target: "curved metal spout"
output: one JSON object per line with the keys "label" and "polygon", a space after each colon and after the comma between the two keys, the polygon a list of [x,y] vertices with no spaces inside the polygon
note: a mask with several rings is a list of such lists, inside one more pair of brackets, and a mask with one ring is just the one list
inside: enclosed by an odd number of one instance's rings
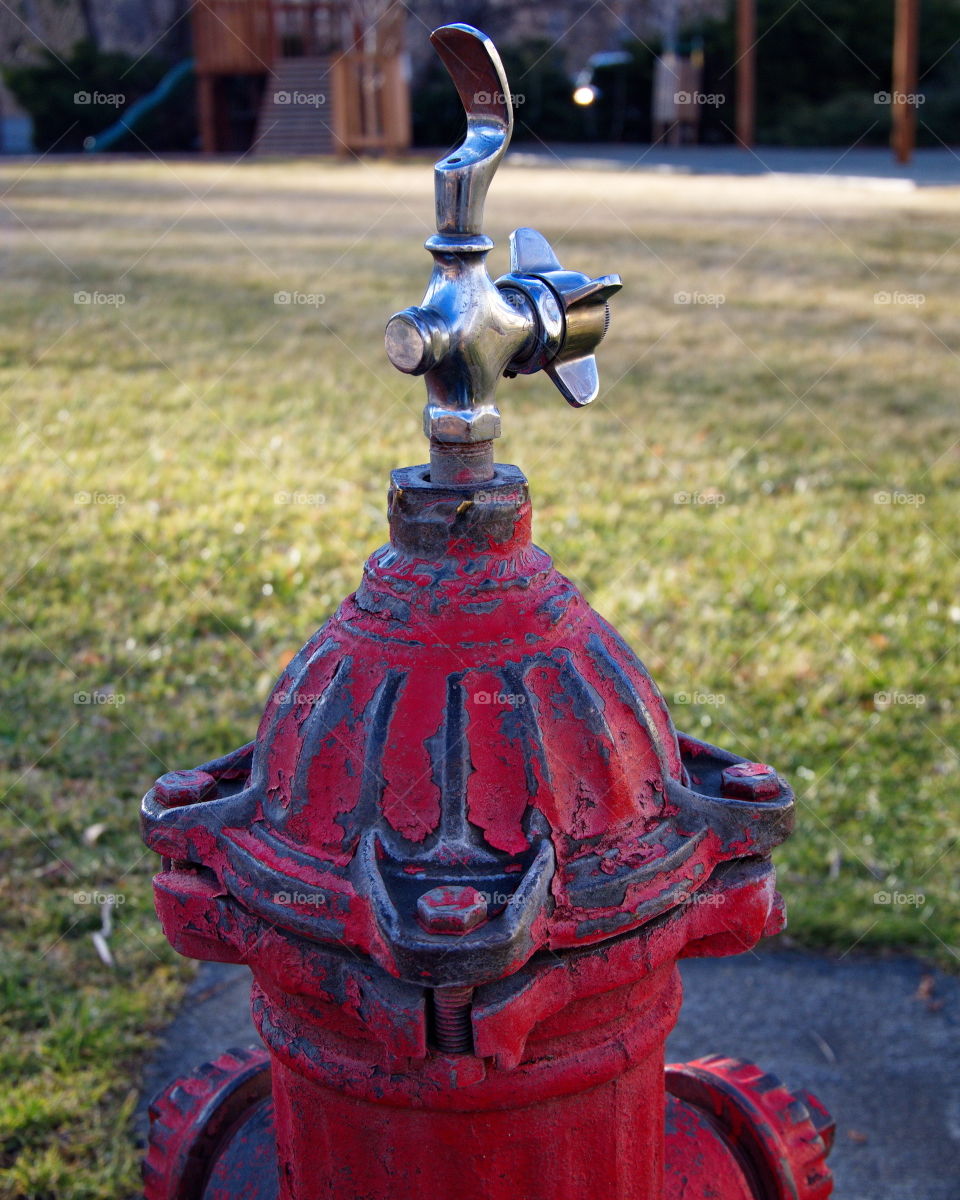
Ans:
{"label": "curved metal spout", "polygon": [[435,29],[430,39],[453,80],[467,116],[467,136],[460,146],[435,164],[436,225],[440,235],[478,235],[482,233],[483,207],[490,183],[511,139],[513,128],[513,115],[508,83],[500,57],[492,41],[480,31],[467,24],[451,24]]}

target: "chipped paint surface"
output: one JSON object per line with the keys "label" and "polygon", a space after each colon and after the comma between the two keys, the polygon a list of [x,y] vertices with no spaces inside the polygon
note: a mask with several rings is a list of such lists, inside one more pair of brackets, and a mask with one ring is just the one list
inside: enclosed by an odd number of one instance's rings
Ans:
{"label": "chipped paint surface", "polygon": [[[661,1053],[681,1000],[676,962],[685,956],[739,953],[784,923],[769,853],[791,830],[794,796],[774,772],[676,732],[662,696],[638,658],[530,540],[531,515],[525,480],[515,468],[502,467],[480,495],[431,485],[423,467],[395,472],[390,501],[391,542],[369,557],[360,586],[288,664],[267,703],[254,743],[193,771],[168,775],[143,799],[144,840],[166,860],[155,882],[157,910],[171,944],[188,956],[246,963],[254,973],[252,1011],[271,1058],[274,1100],[254,1103],[227,1143],[217,1145],[207,1192],[163,1191],[183,1166],[157,1167],[149,1198],[328,1200],[501,1200],[521,1194],[533,1200],[651,1200],[755,1196],[733,1145],[751,1136],[773,1146],[784,1115],[729,1107],[730,1137],[718,1130],[719,1110],[665,1092]],[[203,1113],[183,1111],[181,1140],[203,1136]]]}
{"label": "chipped paint surface", "polygon": [[[451,871],[497,892],[487,935],[509,907],[539,846],[548,839],[554,857],[546,910],[527,913],[526,934],[498,966],[516,966],[542,945],[561,950],[635,928],[698,890],[720,862],[765,853],[786,833],[793,798],[785,787],[762,808],[721,796],[709,780],[740,760],[687,739],[685,755],[695,759],[701,786],[692,790],[676,733],[660,693],[637,657],[530,540],[531,513],[525,483],[517,470],[504,467],[481,501],[464,506],[462,493],[433,487],[416,468],[396,473],[390,502],[391,542],[369,558],[360,587],[290,663],[265,706],[244,787],[145,824],[148,842],[179,861],[196,861],[215,873],[226,891],[281,924],[305,933],[311,921],[317,938],[341,937],[395,975],[405,970],[392,949],[392,923],[403,923],[417,898],[401,881],[444,882]],[[362,839],[375,832],[379,849],[369,859],[383,878],[370,889],[359,879]],[[298,895],[308,889],[316,911],[272,896]],[[172,826],[182,831],[183,849],[169,852]],[[231,808],[244,807],[240,833],[233,833]],[[212,827],[218,809],[223,814],[219,838]],[[387,877],[394,863],[401,886]]]}

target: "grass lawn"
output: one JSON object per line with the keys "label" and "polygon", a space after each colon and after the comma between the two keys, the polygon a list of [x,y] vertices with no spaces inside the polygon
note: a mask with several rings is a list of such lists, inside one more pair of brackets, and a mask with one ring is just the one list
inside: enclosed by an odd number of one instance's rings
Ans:
{"label": "grass lawn", "polygon": [[[152,860],[137,839],[137,801],[158,772],[193,765],[247,741],[280,667],[356,584],[364,556],[385,538],[384,495],[390,467],[423,460],[421,382],[393,372],[381,348],[385,317],[422,296],[433,207],[430,167],[114,163],[3,166],[5,285],[0,306],[3,579],[0,723],[1,989],[0,1198],[117,1199],[137,1193],[137,1154],[129,1127],[141,1061],[191,970],[168,950],[151,909]],[[601,355],[604,395],[590,410],[570,411],[544,377],[503,383],[501,459],[522,465],[535,493],[537,539],[636,648],[661,684],[680,727],[781,769],[798,788],[799,830],[777,856],[794,939],[839,952],[906,947],[956,970],[960,949],[958,761],[960,600],[957,523],[960,470],[960,191],[903,192],[832,183],[502,169],[486,208],[494,274],[505,268],[506,233],[518,223],[541,227],[569,265],[626,278]],[[105,895],[115,895],[108,967],[94,945]]]}

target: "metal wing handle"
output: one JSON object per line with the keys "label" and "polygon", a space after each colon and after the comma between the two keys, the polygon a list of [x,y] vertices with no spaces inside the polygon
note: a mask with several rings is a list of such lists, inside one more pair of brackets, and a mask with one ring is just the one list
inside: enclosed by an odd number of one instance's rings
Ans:
{"label": "metal wing handle", "polygon": [[[623,286],[619,275],[609,274],[593,278],[581,272],[563,268],[548,240],[533,228],[519,228],[510,235],[511,273],[496,281],[499,288],[515,288],[526,293],[539,312],[541,330],[547,331],[551,310],[550,299],[554,300],[561,316],[553,338],[543,337],[538,351],[521,364],[509,364],[514,371],[527,373],[542,368],[569,404],[579,408],[593,401],[599,393],[599,377],[594,350],[605,334],[609,323],[609,298]],[[548,292],[530,290],[535,282],[547,286]]]}
{"label": "metal wing handle", "polygon": [[434,31],[430,39],[453,81],[467,116],[467,134],[462,144],[435,164],[436,227],[440,235],[481,235],[484,203],[489,186],[513,134],[513,116],[509,87],[502,62],[492,41],[480,31],[469,25],[457,23],[443,26]]}

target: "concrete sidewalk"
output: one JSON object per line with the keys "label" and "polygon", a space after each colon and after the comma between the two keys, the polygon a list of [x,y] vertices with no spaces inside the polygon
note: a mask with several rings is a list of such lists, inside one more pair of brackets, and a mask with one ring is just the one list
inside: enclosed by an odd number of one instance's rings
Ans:
{"label": "concrete sidewalk", "polygon": [[[836,1200],[958,1200],[960,1196],[960,979],[932,973],[910,959],[833,959],[782,950],[718,960],[692,960],[682,965],[686,997],[680,1020],[668,1046],[668,1060],[681,1061],[716,1052],[754,1060],[793,1087],[812,1090],[828,1105],[838,1123],[837,1141],[830,1161],[837,1179]],[[249,973],[243,968],[204,963],[146,1076],[140,1119],[145,1120],[145,1101],[173,1077],[226,1049],[258,1041],[248,1014]]]}
{"label": "concrete sidewalk", "polygon": [[731,145],[677,147],[637,144],[553,145],[548,149],[535,143],[515,145],[504,162],[513,166],[560,167],[700,175],[825,177],[835,181],[847,180],[895,189],[910,190],[916,187],[960,186],[960,154],[946,148],[919,149],[908,166],[897,165],[890,150],[882,148],[815,148],[757,147],[747,151]]}

